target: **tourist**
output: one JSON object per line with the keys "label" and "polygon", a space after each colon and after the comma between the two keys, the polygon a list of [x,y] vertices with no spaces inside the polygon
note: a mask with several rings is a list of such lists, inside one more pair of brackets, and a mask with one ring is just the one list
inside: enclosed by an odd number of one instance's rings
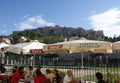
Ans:
{"label": "tourist", "polygon": [[52,73],[50,69],[46,69],[46,73],[45,76],[48,82],[49,83],[53,83],[55,77],[54,73]]}
{"label": "tourist", "polygon": [[102,73],[98,72],[95,74],[95,75],[98,81],[97,83],[105,83],[105,80],[104,82]]}
{"label": "tourist", "polygon": [[33,76],[33,67],[31,66],[29,66],[29,70],[28,71],[26,76],[25,74],[25,78],[27,82],[31,82],[32,81],[34,77]]}
{"label": "tourist", "polygon": [[63,80],[63,83],[79,83],[75,80],[74,79],[72,70],[68,70]]}
{"label": "tourist", "polygon": [[40,72],[42,71],[37,70],[36,72],[36,76],[34,80],[34,83],[47,83],[46,77]]}
{"label": "tourist", "polygon": [[6,69],[4,64],[1,64],[0,69],[0,73],[6,73]]}
{"label": "tourist", "polygon": [[53,71],[55,75],[55,81],[56,83],[60,83],[60,78],[61,78],[59,74],[57,69],[53,69],[55,70]]}
{"label": "tourist", "polygon": [[15,65],[12,71],[12,73],[14,73],[18,70],[18,66]]}
{"label": "tourist", "polygon": [[18,66],[15,65],[12,70],[11,72],[10,79],[12,79],[13,74],[18,70]]}
{"label": "tourist", "polygon": [[41,71],[41,66],[38,65],[37,68],[33,71],[33,75],[35,78],[36,74],[36,71]]}
{"label": "tourist", "polygon": [[13,74],[12,78],[11,83],[17,83],[22,79],[24,79],[24,75],[25,77],[24,72],[24,67],[22,66],[20,66],[17,71]]}

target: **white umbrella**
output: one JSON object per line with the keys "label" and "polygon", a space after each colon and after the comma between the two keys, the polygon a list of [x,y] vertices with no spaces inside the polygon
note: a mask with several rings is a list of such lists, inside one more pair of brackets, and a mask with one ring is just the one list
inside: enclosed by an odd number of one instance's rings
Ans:
{"label": "white umbrella", "polygon": [[72,53],[73,52],[78,52],[87,51],[91,51],[95,53],[112,53],[112,44],[113,43],[104,41],[90,40],[72,40],[74,41],[70,41],[68,42],[72,44],[70,44],[71,46],[69,51]]}
{"label": "white umbrella", "polygon": [[8,44],[4,43],[6,42],[1,42],[0,45],[0,51],[2,62],[3,64],[4,62],[5,53],[3,52],[7,52],[6,51],[9,45],[10,47],[10,44]]}
{"label": "white umbrella", "polygon": [[[32,50],[36,51],[34,50],[40,50],[38,49],[42,50],[43,49],[43,45],[47,45],[46,44],[38,42],[28,42],[24,43],[21,43],[9,46],[10,47],[6,50],[13,53],[20,54],[22,53],[23,55],[26,54],[31,54],[32,53],[33,55],[33,51],[31,53],[31,49]],[[40,53],[40,52],[39,51],[39,53]]]}
{"label": "white umbrella", "polygon": [[69,41],[65,42],[57,43],[46,45],[45,45],[43,49],[44,49],[44,51],[52,53],[52,52],[54,53],[61,52],[59,53],[64,52],[68,52],[69,51],[71,53],[77,52],[90,51],[97,53],[112,53],[112,44],[109,42],[103,41],[89,40],[72,40],[74,41]]}
{"label": "white umbrella", "polygon": [[33,62],[33,68],[35,64],[35,54],[39,54],[43,53],[43,45],[47,45],[46,44],[38,42],[28,42],[26,43],[21,43],[9,46],[9,47],[7,51],[18,54],[23,54],[24,55],[29,54],[33,54],[34,55]]}
{"label": "white umbrella", "polygon": [[81,68],[83,68],[83,52],[87,51],[91,51],[97,53],[112,53],[112,44],[109,42],[103,41],[89,40],[72,40],[74,41],[69,41],[58,43],[47,45],[43,47],[44,51],[50,52],[54,52],[66,50],[65,52],[73,53],[77,52],[81,52],[82,53],[81,56]]}
{"label": "white umbrella", "polygon": [[1,42],[0,44],[0,48],[7,47],[11,45],[4,43],[6,42]]}
{"label": "white umbrella", "polygon": [[120,41],[116,41],[118,42],[114,42],[112,45],[113,48],[113,52],[120,52]]}

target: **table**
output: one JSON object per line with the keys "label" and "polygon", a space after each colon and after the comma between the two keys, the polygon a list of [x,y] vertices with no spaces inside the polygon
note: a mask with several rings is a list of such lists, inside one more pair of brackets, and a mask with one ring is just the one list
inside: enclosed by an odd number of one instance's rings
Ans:
{"label": "table", "polygon": [[10,81],[10,79],[8,75],[4,75],[0,74],[0,79],[2,83],[9,83]]}
{"label": "table", "polygon": [[34,83],[34,79],[33,79],[29,82],[24,79],[22,79],[17,83]]}
{"label": "table", "polygon": [[84,83],[96,83],[93,81],[84,81]]}

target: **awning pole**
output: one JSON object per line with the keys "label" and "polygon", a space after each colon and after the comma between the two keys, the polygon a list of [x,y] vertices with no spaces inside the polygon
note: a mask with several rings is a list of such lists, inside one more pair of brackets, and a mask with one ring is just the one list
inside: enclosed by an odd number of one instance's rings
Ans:
{"label": "awning pole", "polygon": [[4,64],[4,60],[5,54],[6,53],[2,52],[2,58],[1,56],[2,62],[2,64]]}
{"label": "awning pole", "polygon": [[35,66],[35,53],[33,56],[33,69]]}

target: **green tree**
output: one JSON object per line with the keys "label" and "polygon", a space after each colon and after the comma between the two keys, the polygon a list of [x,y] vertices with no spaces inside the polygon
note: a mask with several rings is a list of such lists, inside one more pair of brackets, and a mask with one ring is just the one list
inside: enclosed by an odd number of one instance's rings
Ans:
{"label": "green tree", "polygon": [[13,34],[12,37],[12,41],[10,41],[14,44],[16,44],[20,42],[20,36],[16,34]]}

